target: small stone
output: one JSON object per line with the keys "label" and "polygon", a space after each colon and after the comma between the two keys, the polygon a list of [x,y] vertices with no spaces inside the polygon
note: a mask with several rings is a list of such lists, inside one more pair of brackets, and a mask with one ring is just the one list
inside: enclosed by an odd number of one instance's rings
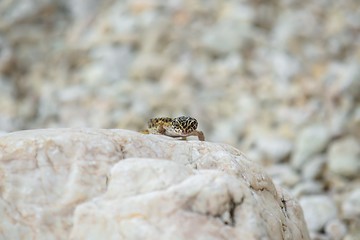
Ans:
{"label": "small stone", "polygon": [[265,164],[264,163],[263,161],[264,157],[262,153],[256,150],[252,149],[251,149],[246,152],[246,156],[252,161],[257,163],[261,165]]}
{"label": "small stone", "polygon": [[5,74],[9,73],[15,69],[14,58],[14,54],[12,49],[9,45],[4,39],[0,37],[0,80],[1,82],[1,76],[4,72]]}
{"label": "small stone", "polygon": [[328,166],[330,171],[336,174],[346,177],[353,177],[358,176],[360,169],[360,144],[355,138],[351,137],[346,137],[335,142],[331,144],[330,148],[328,152]]}
{"label": "small stone", "polygon": [[310,239],[315,240],[331,240],[329,237],[324,234],[315,232],[311,232],[310,235]]}
{"label": "small stone", "polygon": [[346,235],[343,240],[359,240],[360,238],[360,220],[356,220],[358,221],[353,221],[353,222],[348,225],[350,225],[348,229],[348,233]]}
{"label": "small stone", "polygon": [[326,161],[324,156],[317,156],[306,162],[302,170],[302,175],[303,179],[308,180],[313,180],[319,177],[322,173],[324,169]]}
{"label": "small stone", "polygon": [[358,189],[356,189],[350,193],[348,197],[346,198],[345,199],[342,204],[342,213],[345,218],[360,218],[360,188]]}
{"label": "small stone", "polygon": [[358,106],[354,111],[350,120],[348,124],[349,131],[355,134],[353,135],[359,139],[360,139],[360,106]]}
{"label": "small stone", "polygon": [[346,131],[346,127],[349,121],[349,119],[348,114],[349,114],[347,109],[339,109],[339,111],[335,114],[333,115],[331,119],[329,119],[330,130],[332,135],[335,136],[341,136]]}
{"label": "small stone", "polygon": [[133,64],[130,69],[130,77],[134,78],[135,79],[156,79],[160,78],[166,68],[166,63],[170,61],[169,60],[160,55],[148,53],[140,55],[134,60]]}
{"label": "small stone", "polygon": [[333,239],[343,239],[343,238],[347,232],[347,228],[344,222],[343,222],[338,219],[335,219],[326,224],[325,229],[325,233]]}
{"label": "small stone", "polygon": [[303,209],[304,215],[309,231],[313,231],[315,232],[319,231],[331,220],[335,219],[337,215],[337,209],[335,204],[333,200],[329,197],[325,195],[317,195],[313,196],[305,196],[300,199],[300,204]]}
{"label": "small stone", "polygon": [[202,39],[202,43],[206,48],[210,52],[217,55],[227,54],[233,52],[238,51],[242,44],[243,44],[241,36],[248,32],[250,30],[244,26],[236,26],[235,28],[231,22],[225,22],[223,23],[219,23],[211,28],[209,28],[207,32],[203,35]]}
{"label": "small stone", "polygon": [[346,95],[349,95],[356,99],[360,99],[360,90],[359,92],[360,86],[360,71],[358,65],[355,63],[354,63],[349,66],[349,71],[345,73],[347,75],[345,80],[344,83],[344,84]]}
{"label": "small stone", "polygon": [[238,134],[233,134],[234,132],[238,132],[235,125],[233,124],[229,121],[219,121],[219,123],[214,127],[214,131],[212,136],[212,139],[215,139],[220,142],[228,142],[228,143],[236,141],[237,135]]}
{"label": "small stone", "polygon": [[284,82],[288,81],[299,71],[300,67],[301,66],[299,62],[296,58],[285,52],[279,51],[274,51],[271,57],[271,61],[272,65],[277,77],[279,80]]}
{"label": "small stone", "polygon": [[274,162],[279,162],[285,159],[291,152],[293,148],[293,145],[290,140],[278,137],[274,137],[270,138],[271,137],[269,137],[262,138],[257,141],[257,145],[260,151],[262,151],[266,157]]}
{"label": "small stone", "polygon": [[267,169],[266,170],[273,180],[276,183],[283,186],[291,187],[297,184],[300,180],[300,176],[290,166],[284,164],[282,165],[274,165]]}
{"label": "small stone", "polygon": [[315,194],[319,194],[323,191],[324,187],[322,183],[318,182],[310,181],[305,181],[307,182],[302,182],[297,185],[292,189],[292,193],[295,197],[299,197],[305,195]]}
{"label": "small stone", "polygon": [[330,140],[330,134],[328,130],[325,126],[321,125],[312,125],[302,130],[296,140],[295,146],[295,150],[294,154],[292,158],[292,165],[297,168],[301,168],[308,160],[308,159],[324,150],[326,146]]}

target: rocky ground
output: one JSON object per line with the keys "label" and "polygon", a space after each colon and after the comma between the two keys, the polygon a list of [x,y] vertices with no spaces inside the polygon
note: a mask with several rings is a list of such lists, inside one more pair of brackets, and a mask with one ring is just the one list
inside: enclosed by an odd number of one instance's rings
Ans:
{"label": "rocky ground", "polygon": [[24,129],[56,127],[77,127],[143,129],[149,117],[190,115],[198,119],[208,141],[228,143],[242,150],[249,158],[262,164],[277,183],[290,190],[299,200],[303,208],[312,239],[360,239],[360,70],[360,17],[357,0],[339,1],[294,1],[290,0],[272,1],[167,1],[153,0],[149,1],[35,0],[31,3],[25,0],[1,0],[0,5],[0,133]]}
{"label": "rocky ground", "polygon": [[246,158],[242,152],[228,145],[203,141],[189,141],[185,142],[159,135],[146,135],[133,131],[118,129],[65,129],[61,128],[20,131],[8,134],[0,138],[0,240],[16,239],[21,240],[34,239],[38,240],[59,239],[81,240],[85,239],[158,240],[174,239],[179,240],[226,240],[230,239],[309,240],[309,234],[300,205],[287,191],[276,185],[258,164]]}

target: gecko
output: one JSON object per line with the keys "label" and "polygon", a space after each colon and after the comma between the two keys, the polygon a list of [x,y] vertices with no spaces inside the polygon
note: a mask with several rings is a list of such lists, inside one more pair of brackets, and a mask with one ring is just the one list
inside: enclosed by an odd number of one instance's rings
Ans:
{"label": "gecko", "polygon": [[139,132],[146,134],[156,134],[165,135],[171,137],[181,137],[184,141],[189,136],[197,136],[200,141],[204,141],[205,139],[203,132],[196,130],[198,126],[198,122],[195,118],[184,116],[174,118],[166,117],[153,118],[148,121],[148,129]]}

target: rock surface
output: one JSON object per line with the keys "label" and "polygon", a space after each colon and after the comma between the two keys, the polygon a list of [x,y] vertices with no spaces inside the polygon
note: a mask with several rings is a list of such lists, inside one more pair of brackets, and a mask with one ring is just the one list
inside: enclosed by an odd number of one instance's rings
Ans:
{"label": "rock surface", "polygon": [[147,135],[125,130],[67,129],[45,129],[11,133],[0,137],[0,202],[1,230],[0,239],[174,239],[309,239],[301,208],[298,203],[280,188],[276,188],[269,177],[254,163],[250,161],[239,151],[227,145],[195,141],[180,141],[163,136]]}

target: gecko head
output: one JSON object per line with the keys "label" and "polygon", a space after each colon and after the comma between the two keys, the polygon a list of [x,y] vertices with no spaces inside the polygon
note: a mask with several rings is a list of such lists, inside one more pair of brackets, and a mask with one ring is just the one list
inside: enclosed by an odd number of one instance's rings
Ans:
{"label": "gecko head", "polygon": [[196,119],[191,117],[183,116],[175,118],[172,121],[172,126],[174,131],[178,133],[189,133],[197,129],[198,123]]}

